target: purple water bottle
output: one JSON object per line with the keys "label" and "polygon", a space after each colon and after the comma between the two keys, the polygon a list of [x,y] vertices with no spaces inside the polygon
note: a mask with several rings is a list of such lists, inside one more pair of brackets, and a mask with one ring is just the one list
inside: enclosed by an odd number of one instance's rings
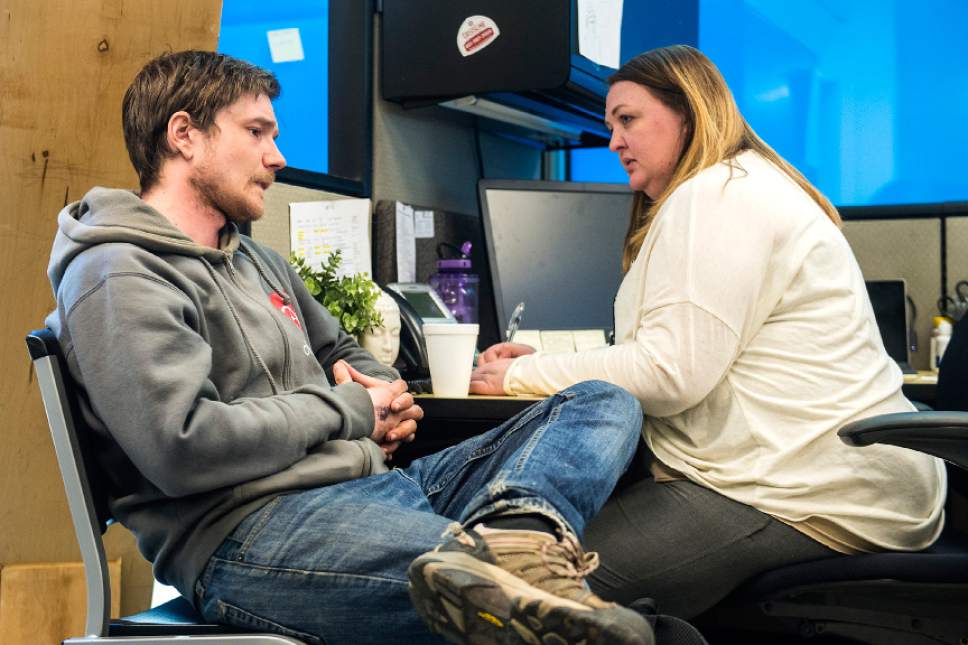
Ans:
{"label": "purple water bottle", "polygon": [[[444,241],[437,245],[437,273],[430,276],[429,283],[460,323],[478,323],[478,293],[479,277],[472,272],[470,255],[472,244],[466,240],[459,248]],[[445,257],[445,248],[459,253],[459,257]]]}

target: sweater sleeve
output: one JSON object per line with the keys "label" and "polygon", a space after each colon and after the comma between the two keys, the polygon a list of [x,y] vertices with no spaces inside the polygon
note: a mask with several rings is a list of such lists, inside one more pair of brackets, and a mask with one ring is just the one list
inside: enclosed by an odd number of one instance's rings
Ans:
{"label": "sweater sleeve", "polygon": [[356,383],[336,386],[309,384],[274,395],[234,398],[232,393],[219,391],[212,380],[212,349],[194,327],[198,314],[189,298],[170,284],[153,276],[134,273],[110,274],[75,302],[65,317],[72,345],[64,348],[75,377],[85,385],[88,403],[139,471],[168,496],[183,496],[244,482],[279,471],[302,459],[312,447],[330,439],[351,439],[368,436],[373,426],[372,405],[364,388]]}
{"label": "sweater sleeve", "polygon": [[759,204],[746,193],[732,194],[718,183],[686,182],[671,196],[658,215],[645,247],[625,278],[637,292],[626,297],[640,304],[624,314],[635,318],[624,325],[633,332],[616,346],[575,353],[529,355],[515,359],[506,375],[504,384],[506,393],[551,393],[580,380],[601,379],[622,386],[638,398],[649,416],[673,416],[698,404],[723,380],[753,330],[760,325],[776,303],[764,291],[764,276],[770,270],[775,242],[774,225],[760,213]]}
{"label": "sweater sleeve", "polygon": [[552,394],[582,380],[603,380],[624,388],[640,401],[646,414],[660,417],[676,414],[697,404],[721,381],[738,348],[738,338],[729,328],[714,316],[690,303],[679,303],[648,312],[641,320],[633,341],[613,346],[579,352],[546,354],[538,353],[518,358],[512,364],[505,377],[505,391],[509,394],[537,393]]}

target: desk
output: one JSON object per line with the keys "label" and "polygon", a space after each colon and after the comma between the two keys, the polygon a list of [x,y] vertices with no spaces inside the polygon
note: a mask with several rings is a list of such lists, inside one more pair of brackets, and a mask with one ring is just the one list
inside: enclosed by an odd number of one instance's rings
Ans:
{"label": "desk", "polygon": [[[403,466],[415,459],[432,453],[469,438],[490,430],[543,398],[536,396],[482,396],[474,395],[464,398],[439,398],[432,395],[415,395],[415,399],[425,412],[424,420],[419,423],[417,437],[413,443],[404,445],[399,448],[392,463]],[[935,401],[935,391],[937,375],[932,372],[921,372],[904,376],[903,392],[908,399],[933,406]]]}
{"label": "desk", "polygon": [[909,400],[924,403],[932,407],[935,405],[935,392],[937,381],[937,374],[930,371],[920,371],[916,374],[905,374],[902,390],[905,395]]}
{"label": "desk", "polygon": [[395,454],[393,464],[402,466],[417,458],[427,455],[494,428],[545,397],[491,396],[472,395],[465,398],[439,398],[432,395],[422,394],[414,396],[416,403],[424,409],[425,417],[418,425],[418,430],[415,442],[402,445]]}

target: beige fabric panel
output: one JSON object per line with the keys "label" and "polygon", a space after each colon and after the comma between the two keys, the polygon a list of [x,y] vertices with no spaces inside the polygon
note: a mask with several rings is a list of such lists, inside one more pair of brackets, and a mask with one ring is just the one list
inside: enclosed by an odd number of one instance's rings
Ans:
{"label": "beige fabric panel", "polygon": [[914,326],[917,336],[918,348],[911,356],[912,367],[921,370],[928,369],[929,357],[929,343],[933,316],[937,314],[937,303],[940,287],[940,221],[935,218],[876,220],[856,220],[846,222],[843,231],[853,250],[866,280],[891,279],[902,279],[906,281],[908,294],[914,302],[917,311]]}
{"label": "beige fabric panel", "polygon": [[957,282],[963,280],[968,281],[968,217],[948,217],[946,226],[947,244],[947,281],[948,295],[955,298],[955,286]]}
{"label": "beige fabric panel", "polygon": [[289,207],[290,203],[321,201],[327,201],[339,199],[346,199],[347,196],[319,190],[285,184],[277,182],[270,187],[265,196],[265,212],[263,217],[252,224],[252,238],[265,245],[287,258],[290,252],[290,238]]}

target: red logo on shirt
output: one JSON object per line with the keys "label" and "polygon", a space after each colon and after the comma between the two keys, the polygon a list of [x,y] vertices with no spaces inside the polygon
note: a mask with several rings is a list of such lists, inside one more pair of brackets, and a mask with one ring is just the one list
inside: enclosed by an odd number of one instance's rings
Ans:
{"label": "red logo on shirt", "polygon": [[277,292],[273,291],[270,295],[270,300],[273,306],[289,319],[301,330],[302,328],[296,312],[291,305],[286,304],[282,298]]}

